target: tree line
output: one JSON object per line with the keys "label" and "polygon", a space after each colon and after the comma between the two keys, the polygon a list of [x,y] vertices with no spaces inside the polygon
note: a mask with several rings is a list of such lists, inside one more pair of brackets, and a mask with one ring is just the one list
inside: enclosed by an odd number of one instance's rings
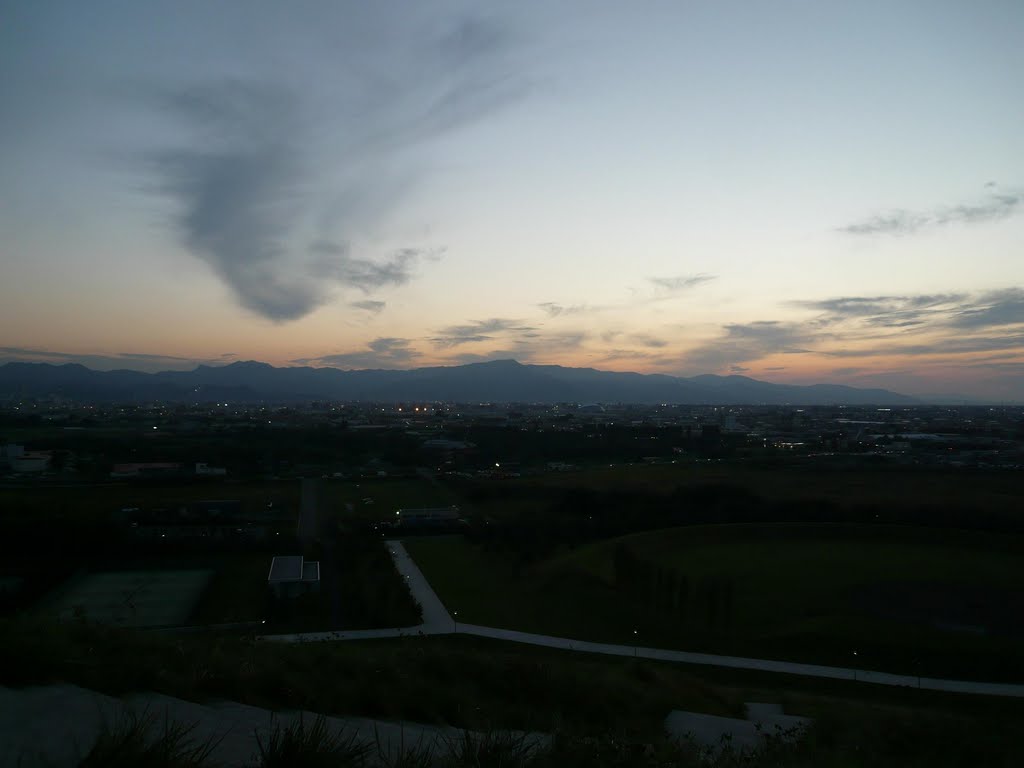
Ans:
{"label": "tree line", "polygon": [[620,542],[613,550],[613,579],[615,588],[629,597],[631,601],[661,615],[674,615],[684,624],[701,625],[710,630],[727,630],[732,626],[735,597],[735,581],[732,577],[714,576],[692,581],[685,572],[639,557],[625,544]]}

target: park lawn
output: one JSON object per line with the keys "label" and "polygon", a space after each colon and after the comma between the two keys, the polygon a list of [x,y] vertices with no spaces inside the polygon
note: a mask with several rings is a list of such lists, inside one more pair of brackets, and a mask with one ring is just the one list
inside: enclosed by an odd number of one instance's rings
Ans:
{"label": "park lawn", "polygon": [[[777,525],[773,526],[705,526],[648,532],[592,544],[528,567],[519,567],[458,537],[411,540],[405,544],[448,609],[457,609],[461,621],[581,639],[848,666],[855,664],[887,671],[985,679],[1024,679],[1018,638],[996,633],[942,629],[935,624],[872,611],[850,597],[859,588],[885,589],[887,584],[967,584],[1024,594],[1024,572],[1017,543],[981,534],[913,529],[869,530],[837,526]],[[686,574],[693,596],[685,613],[644,606],[613,586],[612,565],[615,546],[621,540],[639,555]],[[735,599],[728,618],[709,624],[699,589],[711,579],[733,579]]]}
{"label": "park lawn", "polygon": [[550,473],[494,482],[507,484],[511,490],[517,487],[554,488],[583,488],[598,491],[633,491],[669,493],[677,488],[714,484],[724,484],[746,488],[769,500],[824,500],[842,505],[965,507],[993,511],[1016,512],[1024,501],[1019,478],[1014,473],[972,472],[968,471],[952,473],[940,470],[880,467],[870,468],[831,469],[814,466],[784,466],[767,468],[729,462],[679,463],[673,464],[620,464],[580,469],[575,471]]}
{"label": "park lawn", "polygon": [[449,612],[458,611],[457,621],[583,640],[640,645],[655,647],[693,649],[692,633],[683,633],[674,618],[653,613],[594,576],[579,569],[553,570],[546,563],[531,567],[519,567],[502,557],[483,551],[460,536],[408,538],[403,543]]}
{"label": "park lawn", "polygon": [[581,569],[611,584],[614,546],[620,541],[640,557],[686,574],[691,584],[712,578],[732,578],[736,585],[735,626],[745,632],[777,632],[782,626],[804,618],[846,612],[845,601],[839,597],[861,585],[894,582],[951,582],[987,587],[1024,589],[1024,567],[1020,558],[1022,547],[1004,536],[956,531],[933,531],[903,527],[872,529],[856,526],[797,524],[698,526],[640,533],[588,546],[576,552],[548,562],[544,567],[552,570]]}
{"label": "park lawn", "polygon": [[[404,546],[430,582],[431,586],[450,613],[458,612],[458,619],[469,623],[482,624],[508,621],[510,616],[521,617],[528,625],[531,620],[532,607],[530,597],[524,590],[517,588],[518,575],[514,566],[502,560],[489,557],[462,537],[457,535],[408,538],[403,541]],[[493,626],[510,626],[503,622]]]}

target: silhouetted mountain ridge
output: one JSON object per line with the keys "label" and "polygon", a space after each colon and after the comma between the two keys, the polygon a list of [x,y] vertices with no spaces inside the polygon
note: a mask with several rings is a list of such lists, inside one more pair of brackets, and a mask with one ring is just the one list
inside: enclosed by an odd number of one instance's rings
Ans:
{"label": "silhouetted mountain ridge", "polygon": [[862,389],[830,383],[805,386],[775,384],[741,376],[700,375],[691,378],[547,365],[527,365],[510,359],[446,367],[429,367],[403,370],[383,369],[342,370],[337,368],[277,367],[257,361],[238,362],[223,366],[199,365],[195,370],[148,373],[128,370],[96,371],[78,364],[16,363],[0,364],[0,399],[61,396],[76,400],[97,402],[168,401],[298,402],[311,400],[497,402],[596,402],[700,404],[850,404],[906,405],[918,402],[913,398],[881,389]]}

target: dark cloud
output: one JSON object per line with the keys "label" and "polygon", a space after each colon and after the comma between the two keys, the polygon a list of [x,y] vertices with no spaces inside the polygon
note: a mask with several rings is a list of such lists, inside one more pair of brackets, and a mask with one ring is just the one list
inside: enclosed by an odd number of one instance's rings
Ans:
{"label": "dark cloud", "polygon": [[[338,86],[322,94],[330,104],[299,98],[300,89],[262,82],[232,81],[200,84],[163,93],[156,101],[181,130],[178,145],[147,153],[146,166],[155,182],[150,187],[175,203],[173,226],[185,247],[208,264],[246,309],[277,322],[299,319],[347,288],[367,293],[408,283],[419,260],[435,258],[440,253],[411,247],[383,257],[354,251],[358,229],[390,215],[401,192],[415,175],[405,150],[469,123],[522,96],[529,86],[511,73],[507,58],[513,39],[505,26],[490,18],[463,15],[427,31],[409,29],[405,42],[386,51],[369,39],[348,51],[352,66],[366,76],[338,79]],[[321,156],[331,158],[331,174],[321,171]],[[341,122],[324,127],[322,116]]]}
{"label": "dark cloud", "polygon": [[[870,217],[839,228],[840,232],[852,235],[909,235],[925,229],[952,223],[972,224],[1004,219],[1019,213],[1024,203],[1024,194],[1018,193],[990,193],[978,204],[961,204],[953,206],[936,208],[928,211],[912,211],[897,209]],[[992,189],[991,183],[985,185],[986,189]]]}
{"label": "dark cloud", "polygon": [[750,368],[739,365],[731,365],[729,369],[731,373],[736,374],[740,374],[748,372]]}
{"label": "dark cloud", "polygon": [[412,347],[412,340],[393,337],[380,337],[368,343],[366,349],[345,353],[338,353],[315,358],[306,358],[291,361],[300,364],[311,364],[349,369],[384,368],[405,368],[422,355]]}
{"label": "dark cloud", "polygon": [[717,276],[702,273],[694,275],[666,277],[651,277],[647,280],[660,289],[673,293],[683,291],[711,281],[716,279]]}
{"label": "dark cloud", "polygon": [[335,289],[349,287],[365,293],[388,286],[406,284],[423,249],[402,249],[382,261],[353,257],[347,244],[319,239],[305,250],[294,243],[303,207],[309,201],[308,175],[293,114],[297,108],[294,97],[282,89],[239,83],[226,83],[168,96],[168,102],[205,139],[193,147],[157,152],[149,160],[158,177],[158,190],[176,201],[178,208],[174,224],[186,247],[207,262],[247,309],[277,322],[298,319],[330,299]]}
{"label": "dark cloud", "polygon": [[510,332],[517,332],[528,333],[537,330],[532,326],[524,325],[522,321],[500,318],[493,318],[486,320],[478,321],[463,325],[454,325],[439,329],[436,336],[432,337],[431,341],[440,348],[449,348],[469,343],[493,340],[496,334],[506,334]]}
{"label": "dark cloud", "polygon": [[300,103],[294,92],[284,86],[238,81],[199,84],[162,93],[158,100],[165,113],[183,132],[179,147],[152,151],[147,158],[148,167],[154,175],[156,191],[175,201],[173,225],[186,249],[203,259],[232,291],[242,306],[271,320],[282,321],[299,318],[329,299],[332,286],[310,273],[309,258],[295,243],[295,234],[309,197],[309,168],[303,153],[304,142]]}

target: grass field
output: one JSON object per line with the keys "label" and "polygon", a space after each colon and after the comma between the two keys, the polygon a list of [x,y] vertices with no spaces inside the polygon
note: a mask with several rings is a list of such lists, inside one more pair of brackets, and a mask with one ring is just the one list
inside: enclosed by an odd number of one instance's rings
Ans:
{"label": "grass field", "polygon": [[878,468],[830,469],[793,465],[765,468],[729,462],[707,462],[652,465],[622,464],[492,482],[496,488],[531,489],[585,488],[598,491],[621,490],[667,493],[680,486],[722,483],[747,488],[770,500],[824,500],[843,505],[850,504],[890,506],[956,506],[1017,513],[1022,503],[1021,481],[1016,472],[950,472],[936,469]]}
{"label": "grass field", "polygon": [[216,569],[186,623],[193,625],[261,621],[267,618],[270,596],[267,581],[271,559],[267,554],[256,553],[252,554],[231,554],[221,555],[213,561]]}
{"label": "grass field", "polygon": [[[1024,608],[1024,562],[1021,541],[1009,537],[907,528],[797,525],[697,526],[648,532],[589,545],[528,567],[518,566],[456,537],[410,540],[405,544],[448,608],[458,610],[461,621],[585,639],[813,662],[943,676],[1024,680],[1019,648]],[[637,557],[685,577],[689,596],[683,610],[655,605],[617,587],[613,572],[615,547],[620,541]],[[733,586],[729,606],[719,605],[712,618],[710,585],[727,581]]]}
{"label": "grass field", "polygon": [[459,497],[445,486],[420,478],[382,478],[353,481],[324,481],[319,485],[320,507],[325,513],[336,516],[338,520],[363,521],[368,520],[378,521],[392,518],[396,510],[401,508],[442,507],[460,503]]}
{"label": "grass field", "polygon": [[149,484],[112,483],[98,485],[18,487],[0,488],[0,519],[35,518],[74,520],[89,522],[109,520],[112,514],[123,508],[137,507],[141,508],[170,507],[195,501],[214,499],[239,499],[245,507],[263,507],[271,501],[297,511],[300,497],[299,480],[245,482],[219,481],[189,483]]}

